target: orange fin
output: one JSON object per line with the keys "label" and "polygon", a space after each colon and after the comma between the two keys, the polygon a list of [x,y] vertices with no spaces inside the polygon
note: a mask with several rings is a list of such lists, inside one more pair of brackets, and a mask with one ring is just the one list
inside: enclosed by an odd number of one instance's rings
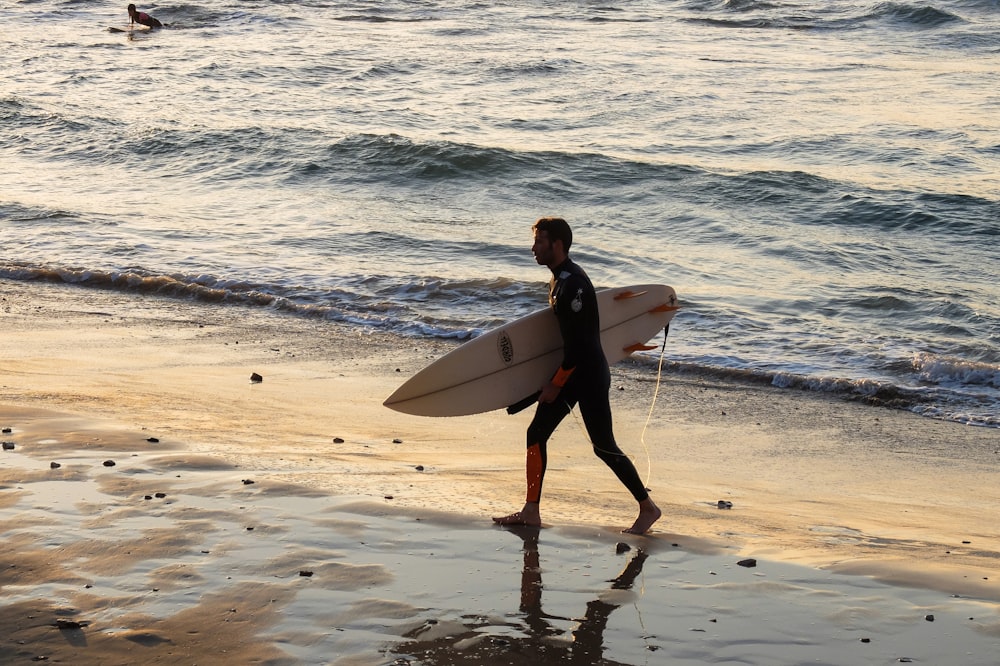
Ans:
{"label": "orange fin", "polygon": [[626,290],[619,293],[614,296],[614,300],[621,300],[638,297],[648,292],[645,291],[635,292],[630,290]]}
{"label": "orange fin", "polygon": [[658,313],[674,311],[680,309],[680,306],[667,304],[665,303],[648,310],[649,313]]}
{"label": "orange fin", "polygon": [[637,343],[623,347],[623,352],[624,351],[628,354],[638,351],[643,351],[655,349],[658,347],[655,345],[648,345],[640,343]]}

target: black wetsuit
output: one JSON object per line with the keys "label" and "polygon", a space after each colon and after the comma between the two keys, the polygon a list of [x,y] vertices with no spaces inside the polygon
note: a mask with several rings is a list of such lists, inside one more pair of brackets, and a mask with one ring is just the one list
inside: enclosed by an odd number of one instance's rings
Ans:
{"label": "black wetsuit", "polygon": [[539,502],[547,458],[547,441],[561,421],[577,404],[595,453],[611,468],[637,501],[644,501],[649,496],[631,461],[615,443],[609,399],[610,371],[601,343],[599,316],[595,290],[584,270],[568,258],[554,270],[550,290],[550,303],[557,317],[564,344],[564,357],[554,383],[565,382],[556,400],[551,403],[538,403],[535,415],[527,431],[527,444],[529,452],[528,479],[528,502]]}

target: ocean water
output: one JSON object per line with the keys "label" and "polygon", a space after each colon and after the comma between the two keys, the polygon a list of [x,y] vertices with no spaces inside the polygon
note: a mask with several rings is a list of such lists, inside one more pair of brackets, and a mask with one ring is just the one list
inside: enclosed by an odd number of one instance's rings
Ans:
{"label": "ocean water", "polygon": [[0,280],[38,280],[196,300],[209,309],[242,304],[412,336],[466,338],[544,306],[546,271],[532,260],[530,224],[541,215],[564,215],[576,229],[573,254],[600,288],[658,281],[675,286],[683,303],[665,344],[666,372],[701,374],[839,395],[969,424],[1000,428],[1000,2],[992,0],[898,2],[710,0],[665,1],[427,0],[139,3],[168,26],[152,33],[109,33],[127,22],[124,2],[5,0],[0,12]]}

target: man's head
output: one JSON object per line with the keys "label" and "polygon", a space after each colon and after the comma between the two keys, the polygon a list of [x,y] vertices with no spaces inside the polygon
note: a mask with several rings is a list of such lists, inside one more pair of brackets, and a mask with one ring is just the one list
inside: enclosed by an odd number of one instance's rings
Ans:
{"label": "man's head", "polygon": [[562,240],[563,245],[563,251],[568,253],[572,243],[572,231],[569,225],[563,218],[555,217],[542,217],[535,222],[533,226],[533,231],[545,231],[550,241]]}
{"label": "man's head", "polygon": [[570,227],[564,219],[556,217],[544,217],[537,220],[532,227],[534,234],[534,243],[532,247],[532,251],[538,263],[553,268],[561,263],[567,257],[572,241],[572,232]]}

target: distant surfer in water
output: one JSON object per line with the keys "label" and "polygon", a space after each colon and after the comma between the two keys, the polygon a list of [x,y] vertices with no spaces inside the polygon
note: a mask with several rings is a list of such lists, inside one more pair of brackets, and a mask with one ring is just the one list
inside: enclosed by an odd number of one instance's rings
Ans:
{"label": "distant surfer in water", "polygon": [[609,466],[639,504],[639,512],[634,524],[622,532],[643,535],[661,516],[661,511],[651,499],[632,462],[619,448],[614,438],[609,398],[610,370],[602,348],[596,294],[589,277],[568,255],[572,240],[572,230],[563,218],[543,217],[533,224],[534,241],[532,252],[538,264],[547,266],[552,272],[549,295],[550,304],[557,318],[563,342],[563,360],[555,374],[541,390],[535,415],[527,430],[526,478],[527,483],[526,502],[520,511],[492,519],[499,525],[541,525],[540,504],[542,484],[547,464],[547,441],[559,424],[577,403],[596,455]]}
{"label": "distant surfer in water", "polygon": [[137,23],[152,28],[164,27],[160,21],[146,13],[137,11],[135,4],[129,4],[127,7],[131,23]]}

